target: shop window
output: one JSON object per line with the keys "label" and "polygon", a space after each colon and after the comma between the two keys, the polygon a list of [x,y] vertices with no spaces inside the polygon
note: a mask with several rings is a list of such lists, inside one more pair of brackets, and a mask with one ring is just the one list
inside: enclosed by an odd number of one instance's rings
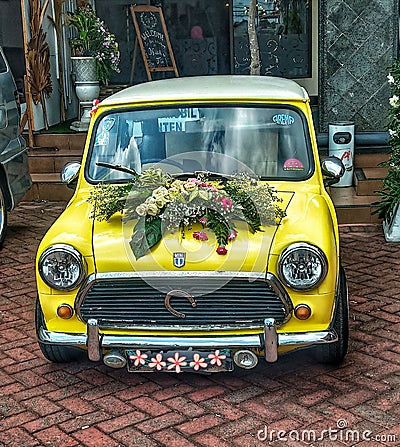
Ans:
{"label": "shop window", "polygon": [[[295,79],[312,78],[312,45],[311,34],[312,13],[311,0],[270,0],[264,1],[258,0],[257,5],[256,27],[260,54],[262,75],[280,76]],[[249,74],[250,54],[248,34],[249,0],[233,0],[233,25],[234,73],[239,74]]]}
{"label": "shop window", "polygon": [[228,74],[230,70],[229,31],[229,4],[224,0],[218,0],[211,2],[204,2],[197,0],[169,0],[163,2],[163,10],[180,76],[224,74]]}

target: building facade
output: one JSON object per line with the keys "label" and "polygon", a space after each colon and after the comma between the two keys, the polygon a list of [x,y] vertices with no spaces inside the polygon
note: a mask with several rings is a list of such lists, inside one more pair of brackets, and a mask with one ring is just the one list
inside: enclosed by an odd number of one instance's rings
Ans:
{"label": "building facade", "polygon": [[[294,79],[306,88],[310,94],[315,114],[316,127],[323,143],[330,122],[354,121],[359,140],[364,145],[384,144],[387,137],[386,131],[390,92],[387,80],[388,69],[398,54],[398,31],[399,2],[394,0],[288,0],[258,0],[256,25],[261,64],[261,75],[281,76]],[[233,73],[242,75],[249,74],[250,56],[248,33],[249,0],[159,0],[137,2],[161,7],[180,76],[209,75]],[[119,89],[124,86],[148,81],[140,51],[131,12],[129,0],[92,0],[97,14],[117,37],[121,53],[121,72],[112,77],[109,88]],[[60,121],[60,101],[65,104],[67,119],[77,115],[77,103],[72,83],[68,40],[71,34],[64,26],[58,36],[53,26],[57,4],[62,3],[63,12],[75,10],[76,0],[61,2],[52,0],[45,14],[54,20],[44,20],[43,25],[50,45],[53,89],[50,97],[46,98],[49,124],[53,125]],[[8,1],[0,0],[2,7],[0,26],[0,43],[9,55],[18,77],[22,76],[23,43],[29,41],[30,3],[35,0]],[[36,106],[37,131],[43,126],[40,107]],[[20,31],[8,17],[17,14],[21,16]],[[64,98],[58,97],[61,84]]]}

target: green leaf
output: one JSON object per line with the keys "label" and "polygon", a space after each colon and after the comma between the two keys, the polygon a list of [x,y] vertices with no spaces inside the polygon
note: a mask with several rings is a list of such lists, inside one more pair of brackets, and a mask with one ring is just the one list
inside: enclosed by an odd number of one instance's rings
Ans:
{"label": "green leaf", "polygon": [[160,217],[157,217],[153,218],[147,218],[146,221],[145,226],[146,238],[148,246],[149,249],[153,247],[155,245],[161,240],[162,236],[162,231],[161,227],[162,225],[162,221]]}
{"label": "green leaf", "polygon": [[141,217],[138,221],[133,230],[133,234],[130,242],[130,246],[133,252],[136,259],[137,260],[142,257],[155,245],[161,240],[162,234],[161,228],[162,220],[158,217]]}
{"label": "green leaf", "polygon": [[190,202],[192,201],[199,196],[199,192],[198,189],[193,190],[190,194],[189,199],[188,201]]}
{"label": "green leaf", "polygon": [[145,255],[149,248],[146,237],[145,226],[145,218],[140,218],[134,228],[133,231],[132,237],[130,242],[130,246],[134,255],[137,260]]}
{"label": "green leaf", "polygon": [[210,195],[209,195],[208,191],[201,189],[200,191],[199,189],[199,194],[198,194],[200,198],[204,200],[208,200],[210,199]]}

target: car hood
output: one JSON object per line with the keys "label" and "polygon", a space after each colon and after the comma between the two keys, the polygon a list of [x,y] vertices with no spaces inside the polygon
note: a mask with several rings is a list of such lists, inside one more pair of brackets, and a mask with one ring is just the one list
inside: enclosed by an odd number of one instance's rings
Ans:
{"label": "car hood", "polygon": [[[218,246],[216,239],[211,230],[205,230],[208,237],[208,241],[200,241],[193,238],[193,233],[202,229],[201,224],[196,224],[182,231],[171,232],[167,230],[159,243],[154,246],[142,257],[136,259],[130,246],[134,226],[136,221],[125,222],[121,215],[114,215],[109,221],[94,221],[93,246],[96,269],[98,273],[114,272],[171,271],[207,271],[244,272],[265,272],[266,264],[272,242],[280,225],[263,226],[261,231],[254,233],[249,232],[247,223],[239,221],[235,222],[237,233],[237,238],[226,246],[227,254],[218,254],[216,250]],[[278,196],[283,200],[278,205],[288,213],[289,206],[294,196],[294,192],[278,192]]]}

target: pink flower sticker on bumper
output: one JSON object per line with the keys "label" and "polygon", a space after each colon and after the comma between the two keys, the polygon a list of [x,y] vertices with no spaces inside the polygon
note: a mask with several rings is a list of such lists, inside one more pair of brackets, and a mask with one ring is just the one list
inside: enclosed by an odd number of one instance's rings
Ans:
{"label": "pink flower sticker on bumper", "polygon": [[222,364],[222,360],[226,359],[226,355],[220,353],[220,350],[216,350],[212,355],[212,353],[207,356],[211,359],[210,362],[212,365],[216,364],[217,366],[221,366]]}
{"label": "pink flower sticker on bumper", "polygon": [[183,367],[187,365],[186,358],[185,356],[181,356],[177,351],[174,355],[174,357],[170,357],[167,359],[170,363],[166,369],[170,370],[175,368],[175,372],[178,373],[182,372],[181,371],[181,367]]}

